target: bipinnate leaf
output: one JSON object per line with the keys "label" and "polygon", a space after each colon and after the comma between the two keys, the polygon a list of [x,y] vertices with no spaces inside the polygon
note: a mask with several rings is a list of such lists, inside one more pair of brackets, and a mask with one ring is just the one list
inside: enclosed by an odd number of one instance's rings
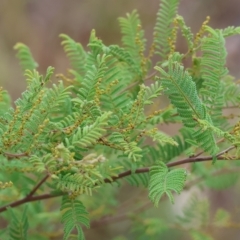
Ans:
{"label": "bipinnate leaf", "polygon": [[20,62],[20,64],[24,73],[26,69],[31,70],[38,68],[38,63],[36,62],[35,61],[32,55],[30,50],[25,44],[21,43],[17,43],[14,47],[14,50],[17,50],[17,55],[16,55]]}
{"label": "bipinnate leaf", "polygon": [[72,199],[68,196],[64,196],[62,200],[62,204],[61,208],[62,214],[62,222],[64,225],[64,235],[63,239],[65,240],[70,238],[69,237],[72,231],[76,228],[78,234],[77,235],[77,239],[82,240],[86,239],[85,238],[82,230],[81,225],[82,224],[89,228],[89,221],[88,216],[87,218],[88,213],[85,208],[81,201],[74,199]]}
{"label": "bipinnate leaf", "polygon": [[16,212],[11,209],[13,208],[8,208],[8,212],[10,213],[11,217],[11,222],[9,228],[9,240],[27,240],[28,221],[27,216],[27,207],[25,207],[20,217],[18,213],[17,215]]}
{"label": "bipinnate leaf", "polygon": [[170,171],[167,167],[163,162],[159,162],[159,164],[152,167],[151,166],[150,173],[150,180],[148,190],[149,188],[149,197],[157,208],[159,202],[163,195],[164,194],[166,194],[171,202],[174,203],[174,199],[172,193],[173,191],[179,194],[182,190],[184,186],[184,183],[186,179],[186,170],[184,169],[175,169]]}

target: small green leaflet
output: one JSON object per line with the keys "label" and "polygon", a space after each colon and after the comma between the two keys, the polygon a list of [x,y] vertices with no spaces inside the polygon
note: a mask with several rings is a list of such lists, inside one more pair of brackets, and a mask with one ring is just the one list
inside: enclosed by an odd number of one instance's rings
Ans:
{"label": "small green leaflet", "polygon": [[149,197],[156,207],[157,207],[160,200],[164,193],[166,194],[172,203],[174,203],[174,199],[172,194],[172,190],[173,191],[179,194],[183,189],[187,174],[185,169],[180,168],[169,171],[167,167],[163,162],[159,162],[159,164],[152,167],[151,166],[150,173],[150,180],[148,190],[149,188]]}

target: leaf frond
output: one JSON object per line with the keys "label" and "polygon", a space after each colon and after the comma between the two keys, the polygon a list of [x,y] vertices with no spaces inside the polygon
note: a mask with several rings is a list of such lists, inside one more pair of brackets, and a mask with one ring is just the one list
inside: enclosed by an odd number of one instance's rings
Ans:
{"label": "leaf frond", "polygon": [[38,63],[36,62],[35,61],[30,51],[30,50],[25,44],[21,43],[17,43],[14,47],[15,50],[17,50],[17,58],[19,59],[21,67],[22,67],[23,72],[28,69],[28,70],[32,70],[37,68],[38,67]]}
{"label": "leaf frond", "polygon": [[171,30],[171,25],[176,15],[179,3],[179,0],[162,0],[160,4],[157,14],[156,24],[154,28],[154,39],[155,47],[157,52],[156,53],[161,56],[162,59],[166,59],[168,55],[170,52],[169,39],[171,36],[172,28]]}
{"label": "leaf frond", "polygon": [[165,164],[159,161],[159,165],[154,165],[156,166],[151,167],[150,171],[149,192],[149,197],[153,202],[155,206],[158,206],[158,204],[164,193],[165,194],[166,194],[171,202],[174,203],[174,199],[172,194],[172,190],[173,191],[179,194],[182,190],[184,186],[184,183],[186,179],[186,170],[184,169],[175,169],[171,171],[169,171]]}
{"label": "leaf frond", "polygon": [[63,239],[65,240],[69,239],[71,233],[76,227],[76,229],[78,233],[78,238],[79,240],[83,240],[85,239],[82,228],[81,229],[81,224],[89,228],[89,224],[88,213],[82,202],[76,199],[72,199],[68,196],[64,196],[62,199],[61,209],[62,215],[62,222],[64,225],[64,234]]}

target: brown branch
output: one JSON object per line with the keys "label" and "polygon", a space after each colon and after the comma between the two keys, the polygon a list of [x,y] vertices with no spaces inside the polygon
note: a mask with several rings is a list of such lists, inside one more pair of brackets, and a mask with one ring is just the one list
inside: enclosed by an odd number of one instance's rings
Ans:
{"label": "brown branch", "polygon": [[47,179],[49,176],[48,174],[37,184],[27,196],[28,197],[30,197],[34,195],[35,193],[40,187]]}
{"label": "brown branch", "polygon": [[218,157],[224,154],[229,152],[231,150],[237,147],[233,146],[230,146],[230,147],[224,150],[218,154],[217,153],[217,157]]}
{"label": "brown branch", "polygon": [[[60,192],[62,193],[52,194],[44,194],[37,196],[33,196],[33,195],[42,184],[47,180],[48,176],[45,176],[33,189],[25,198],[19,200],[6,205],[2,207],[0,207],[0,213],[6,211],[8,206],[9,207],[15,207],[25,203],[34,201],[47,199],[57,197],[63,195],[67,193]],[[172,162],[166,164],[167,167],[172,167],[188,163],[202,162],[212,160],[212,156],[208,156],[204,157],[192,157]],[[126,171],[121,173],[117,176],[116,177],[112,177],[112,180],[106,179],[103,181],[106,183],[110,183],[122,178],[126,177],[132,174],[132,170],[128,170]],[[235,148],[236,147],[232,146],[227,149],[217,154],[217,160],[229,160],[224,157],[220,156],[227,152]],[[150,168],[148,167],[144,167],[146,168],[140,168],[135,171],[136,174],[144,173],[149,172]],[[239,160],[234,158],[233,158],[230,160]]]}
{"label": "brown branch", "polygon": [[37,196],[33,196],[35,193],[40,187],[47,179],[49,176],[50,175],[46,175],[32,190],[25,198],[21,199],[10,204],[8,204],[0,208],[0,212],[6,211],[7,207],[14,207],[18,206],[27,202],[30,202],[45,199],[58,196],[58,195],[45,194]]}
{"label": "brown branch", "polygon": [[[231,146],[231,147],[227,149],[222,152],[221,152],[216,156],[219,156],[227,152],[228,151],[229,151],[234,148],[235,148],[235,146]],[[205,152],[203,151],[200,152],[192,156],[191,157],[191,158],[195,158],[203,154]],[[224,138],[222,138],[218,140],[217,143],[217,144],[222,142],[226,139]]]}
{"label": "brown branch", "polygon": [[[167,167],[172,167],[188,163],[202,162],[211,160],[214,158],[211,156],[207,156],[205,157],[192,157],[172,162],[166,164]],[[132,174],[132,172],[131,170],[127,170],[127,171],[121,173],[117,176],[112,178],[112,181],[108,180],[110,179],[105,179],[104,183],[110,183],[124,177],[128,176]],[[223,155],[223,154],[235,148],[235,146],[232,146],[228,148],[217,154],[217,160],[229,160],[220,156]],[[144,167],[146,168],[140,168],[135,171],[136,174],[142,173],[149,172],[150,168],[148,167]],[[237,159],[233,159],[231,160],[235,160]]]}
{"label": "brown branch", "polygon": [[[117,176],[116,177],[112,177],[112,181],[108,179],[105,179],[104,182],[106,183],[110,183],[122,178],[123,178],[132,174],[132,171],[131,170],[127,170],[127,171],[121,173]],[[142,168],[136,169],[135,173],[140,174],[138,173],[142,173],[149,172],[150,168],[148,167],[144,167],[146,168]]]}
{"label": "brown branch", "polygon": [[147,76],[144,80],[145,81],[149,80],[150,79],[156,75],[157,73],[157,71],[154,71],[153,73]]}
{"label": "brown branch", "polygon": [[[132,213],[127,212],[112,216],[113,215],[105,216],[97,220],[93,220],[91,223],[91,228],[96,228],[104,226],[107,224],[110,224],[127,220],[128,219],[133,215],[135,215],[139,212],[141,212],[145,210],[149,205],[152,205],[152,203],[153,202],[149,201],[147,202],[138,208],[130,212]],[[184,190],[186,190],[190,188],[200,182],[206,179],[203,177],[197,177],[197,178],[189,182],[184,186]],[[218,170],[212,173],[212,176],[215,176],[220,175],[226,173],[226,171],[224,171],[221,169],[222,170]],[[228,168],[227,173],[232,173],[239,172],[240,168],[235,168],[233,169],[229,169]],[[164,195],[164,198],[161,198],[161,202],[162,201],[165,199],[166,195]],[[123,210],[119,211],[119,209],[116,210],[119,212],[123,212]]]}
{"label": "brown branch", "polygon": [[59,193],[57,194],[44,194],[37,196],[32,196],[28,197],[28,196],[24,198],[19,200],[6,205],[0,208],[0,213],[6,211],[8,207],[15,207],[21,205],[25,203],[30,202],[41,200],[57,197],[64,195],[64,193]]}

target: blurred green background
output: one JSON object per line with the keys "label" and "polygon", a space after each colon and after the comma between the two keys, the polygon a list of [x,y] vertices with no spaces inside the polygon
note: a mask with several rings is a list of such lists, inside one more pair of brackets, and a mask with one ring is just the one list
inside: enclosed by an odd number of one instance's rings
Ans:
{"label": "blurred green background", "polygon": [[[14,101],[18,97],[25,88],[25,81],[13,49],[13,46],[18,42],[22,42],[29,46],[32,52],[34,57],[39,64],[39,71],[43,74],[48,66],[55,66],[55,73],[66,73],[66,70],[69,66],[67,59],[60,44],[59,34],[64,33],[86,46],[88,42],[90,32],[93,28],[96,30],[97,36],[101,38],[105,44],[118,44],[120,41],[120,33],[117,18],[122,16],[136,8],[141,16],[143,28],[149,41],[148,44],[151,44],[153,28],[160,0],[50,0],[0,0],[0,84],[9,91]],[[240,26],[240,0],[182,0],[180,5],[179,14],[183,15],[187,24],[192,28],[193,32],[197,32],[202,23],[208,15],[211,16],[210,26],[217,28],[223,28],[229,26]],[[213,210],[219,207],[225,208],[235,213],[235,220],[239,221],[239,183],[236,186],[227,190],[211,192],[206,191],[206,195],[211,199],[211,209]],[[119,233],[124,236],[126,231],[130,231],[128,224],[130,223],[120,218],[113,224],[108,222],[96,225],[94,229],[87,231],[87,239],[113,239],[115,233]],[[226,45],[228,52],[228,60],[227,64],[231,74],[240,79],[240,36],[228,38]],[[123,207],[127,213],[129,207],[137,203],[139,198],[147,199],[145,191],[129,188],[123,188],[118,194],[118,198],[122,203],[116,213],[121,215]],[[217,239],[240,239],[240,232],[239,225],[227,231],[216,233]],[[160,213],[167,218],[172,218],[167,202],[158,210],[150,210],[149,214],[153,214],[157,217]],[[180,212],[185,200],[189,194],[189,192],[176,199],[177,203],[171,211]],[[139,208],[137,214],[144,210],[151,209],[152,205],[148,203]],[[166,239],[184,239],[184,237],[176,236],[168,238],[166,234]],[[184,44],[180,42],[178,45],[179,52],[183,48]]]}

